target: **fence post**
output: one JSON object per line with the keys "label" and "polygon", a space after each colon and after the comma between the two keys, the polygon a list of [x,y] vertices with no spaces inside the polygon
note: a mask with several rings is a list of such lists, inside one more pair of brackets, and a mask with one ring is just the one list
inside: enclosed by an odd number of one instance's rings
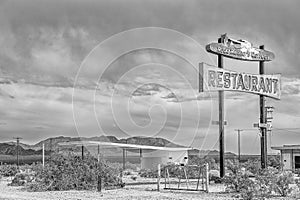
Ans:
{"label": "fence post", "polygon": [[45,146],[43,142],[42,147],[42,164],[44,170],[45,162]]}
{"label": "fence post", "polygon": [[167,179],[166,166],[164,168],[164,175],[165,183],[164,184],[166,189],[168,187],[166,186],[167,184],[166,180],[167,182],[166,178]]}
{"label": "fence post", "polygon": [[100,192],[102,191],[102,179],[100,175],[98,175],[97,180],[97,191]]}
{"label": "fence post", "polygon": [[209,190],[209,166],[207,162],[205,165],[206,170],[205,168],[206,176],[206,191],[208,194]]}
{"label": "fence post", "polygon": [[157,186],[157,190],[160,191],[160,185],[161,171],[161,167],[159,163],[158,166],[158,175]]}

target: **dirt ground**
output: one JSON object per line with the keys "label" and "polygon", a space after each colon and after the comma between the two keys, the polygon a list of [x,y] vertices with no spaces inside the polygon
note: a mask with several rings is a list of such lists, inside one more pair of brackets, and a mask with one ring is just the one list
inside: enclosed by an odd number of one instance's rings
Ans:
{"label": "dirt ground", "polygon": [[[214,184],[210,185],[210,194],[202,191],[172,191],[161,189],[161,191],[157,191],[157,185],[137,185],[125,186],[125,188],[119,189],[109,190],[105,190],[101,192],[91,191],[60,191],[38,192],[28,192],[22,187],[13,187],[7,185],[8,181],[2,180],[0,182],[0,200],[92,200],[98,199],[109,200],[172,200],[170,199],[179,200],[196,200],[194,199],[203,200],[228,200],[233,199],[237,200],[232,193],[224,193],[224,185]],[[160,187],[163,188],[163,185]]]}
{"label": "dirt ground", "polygon": [[[201,199],[221,199],[226,200],[233,199],[231,194],[227,194],[215,192],[211,193],[207,193],[199,191],[169,191],[161,189],[161,192],[156,191],[157,185],[144,185],[126,186],[123,189],[105,190],[101,192],[91,191],[61,191],[39,192],[28,192],[22,187],[17,187],[7,186],[7,181],[2,180],[0,183],[0,200],[65,200],[81,200],[100,199],[111,200],[115,199],[124,200],[128,200],[135,199],[133,200],[156,199],[176,199],[180,200]],[[215,187],[210,189],[219,189]]]}

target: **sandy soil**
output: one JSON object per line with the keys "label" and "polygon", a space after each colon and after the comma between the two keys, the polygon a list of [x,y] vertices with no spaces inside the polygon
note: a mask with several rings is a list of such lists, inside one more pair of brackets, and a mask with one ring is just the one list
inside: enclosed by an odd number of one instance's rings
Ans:
{"label": "sandy soil", "polygon": [[[215,200],[226,200],[235,199],[233,194],[224,193],[224,185],[216,185],[214,184],[210,185],[210,193],[199,191],[172,191],[161,189],[161,191],[156,191],[157,185],[136,185],[126,186],[123,189],[105,190],[101,192],[91,191],[60,191],[38,192],[28,192],[22,187],[17,187],[7,186],[8,181],[3,181],[3,179],[0,183],[0,200],[89,200],[93,199],[118,200],[160,200],[162,199],[169,200],[173,199],[178,200],[189,200],[200,199],[206,200],[210,199]],[[163,183],[160,187],[163,188]]]}
{"label": "sandy soil", "polygon": [[22,187],[17,187],[7,186],[7,181],[2,180],[0,183],[0,200],[64,200],[76,200],[101,199],[110,200],[115,199],[126,200],[133,199],[138,200],[151,199],[178,199],[182,200],[199,199],[233,199],[230,194],[215,193],[208,193],[197,191],[198,192],[190,191],[169,191],[161,189],[161,192],[156,191],[156,185],[147,185],[127,186],[123,189],[105,190],[100,193],[95,191],[62,191],[40,192],[28,192]]}

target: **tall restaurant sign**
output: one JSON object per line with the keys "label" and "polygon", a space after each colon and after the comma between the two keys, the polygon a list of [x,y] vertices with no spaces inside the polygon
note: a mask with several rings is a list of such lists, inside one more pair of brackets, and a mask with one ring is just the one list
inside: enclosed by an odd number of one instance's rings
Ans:
{"label": "tall restaurant sign", "polygon": [[280,99],[281,92],[280,89],[280,74],[270,75],[257,75],[237,72],[215,67],[201,62],[199,68],[200,72],[199,89],[200,92],[211,91],[221,91],[219,90],[228,91],[235,91],[244,92],[263,95],[276,99]]}
{"label": "tall restaurant sign", "polygon": [[245,40],[237,40],[229,38],[226,34],[225,34],[221,36],[223,42],[221,43],[211,43],[206,46],[206,50],[211,53],[216,54],[220,54],[227,57],[241,60],[250,61],[270,61],[274,59],[275,57],[273,53],[269,51],[257,48],[258,47],[253,47],[252,43],[249,42]]}
{"label": "tall restaurant sign", "polygon": [[[263,125],[259,127],[261,132],[261,164],[262,168],[266,168],[267,164],[267,128],[266,130],[267,119],[265,109],[265,97],[270,97],[276,99],[280,99],[280,75],[265,75],[264,62],[273,60],[275,56],[273,53],[264,49],[264,45],[260,45],[259,47],[255,47],[249,42],[245,40],[237,40],[229,38],[227,34],[223,34],[218,40],[218,42],[208,44],[205,49],[211,53],[216,54],[218,59],[218,68],[201,63],[199,71],[200,76],[199,87],[200,92],[209,91],[218,91],[219,111],[219,142],[220,164],[220,175],[222,178],[225,174],[225,147],[224,143],[225,139],[224,100],[224,91],[231,91],[246,92],[259,95],[259,101],[260,119],[259,123]],[[256,61],[259,65],[259,73],[257,75],[232,71],[224,69],[223,57],[231,58],[243,61]]]}

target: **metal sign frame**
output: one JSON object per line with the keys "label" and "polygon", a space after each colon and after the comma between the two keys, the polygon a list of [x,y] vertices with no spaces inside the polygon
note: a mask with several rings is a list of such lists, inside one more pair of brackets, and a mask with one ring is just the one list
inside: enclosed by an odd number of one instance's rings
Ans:
{"label": "metal sign frame", "polygon": [[232,58],[235,59],[247,61],[269,61],[274,60],[275,56],[272,52],[261,49],[255,47],[249,42],[245,40],[236,40],[228,37],[226,33],[221,36],[223,42],[219,43],[211,43],[206,46],[206,50],[211,53],[219,55],[220,54],[226,57]]}
{"label": "metal sign frame", "polygon": [[[211,53],[218,55],[218,68],[222,69],[224,68],[223,61],[223,56],[230,58],[236,59],[244,61],[259,61],[259,73],[260,77],[264,77],[264,62],[273,60],[275,57],[274,53],[265,50],[263,45],[259,46],[259,48],[255,47],[249,42],[245,40],[235,40],[228,37],[227,34],[223,34],[218,40],[218,43],[211,43],[206,46],[206,50]],[[219,111],[219,140],[220,162],[220,175],[222,178],[225,174],[224,146],[224,132],[225,134],[224,125],[224,90],[218,89]],[[267,127],[260,127],[261,133],[261,167],[266,169],[267,163]],[[260,113],[260,124],[265,124],[267,120],[265,109],[265,100],[266,94],[258,92],[260,106],[259,105]],[[201,86],[203,89],[203,81],[202,86],[199,80],[200,91],[201,93]],[[279,96],[275,96],[275,100],[280,98],[280,94],[279,92]],[[278,90],[280,91],[280,86]],[[280,84],[280,81],[277,82]]]}

